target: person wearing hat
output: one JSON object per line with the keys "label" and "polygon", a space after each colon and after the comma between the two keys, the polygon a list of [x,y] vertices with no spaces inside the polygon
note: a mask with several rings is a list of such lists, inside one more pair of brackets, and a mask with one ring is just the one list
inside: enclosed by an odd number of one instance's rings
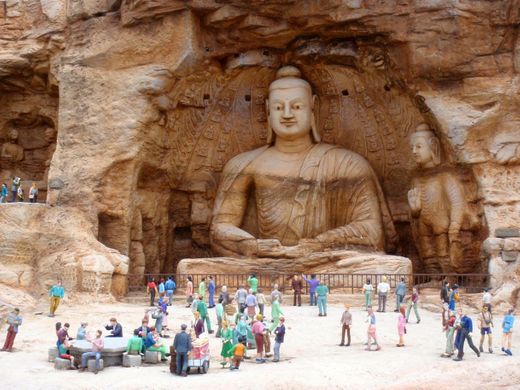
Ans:
{"label": "person wearing hat", "polygon": [[7,322],[9,325],[7,332],[7,334],[4,345],[2,351],[12,352],[12,349],[16,335],[17,335],[19,326],[22,324],[22,317],[19,315],[20,311],[17,307],[7,316]]}
{"label": "person wearing hat", "polygon": [[78,328],[76,340],[85,340],[86,338],[87,329],[85,328],[89,325],[85,322],[82,322],[80,327]]}
{"label": "person wearing hat", "polygon": [[175,336],[173,344],[176,354],[176,374],[185,377],[187,376],[188,357],[188,353],[192,350],[192,346],[191,339],[188,333],[186,332],[187,326],[186,324],[181,324],[181,332],[177,333]]}
{"label": "person wearing hat", "polygon": [[[342,333],[341,342],[338,346],[350,346],[351,340],[350,327],[352,324],[352,315],[349,310],[350,309],[350,305],[346,303],[344,305],[344,311],[341,318],[340,323],[342,326]],[[345,332],[347,332],[347,344],[345,344]]]}
{"label": "person wearing hat", "polygon": [[387,277],[383,275],[381,282],[377,285],[378,301],[378,312],[385,312],[386,308],[387,296],[390,290],[390,286],[387,281]]}
{"label": "person wearing hat", "polygon": [[459,290],[459,288],[458,284],[454,284],[450,296],[449,306],[449,310],[454,311],[455,311],[456,307],[456,302],[459,302],[460,298],[458,288]]}

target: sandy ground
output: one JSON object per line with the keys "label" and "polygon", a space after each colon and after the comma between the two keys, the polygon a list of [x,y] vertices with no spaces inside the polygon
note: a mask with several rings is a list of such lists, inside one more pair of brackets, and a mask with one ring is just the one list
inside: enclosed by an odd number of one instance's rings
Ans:
{"label": "sandy ground", "polygon": [[[24,323],[15,342],[15,353],[0,352],[1,388],[32,389],[101,389],[105,388],[118,389],[163,389],[175,387],[195,389],[255,389],[259,388],[280,389],[367,389],[435,389],[454,386],[458,389],[520,388],[520,347],[520,331],[515,334],[513,340],[513,357],[507,357],[500,352],[499,329],[494,343],[495,354],[484,353],[479,359],[470,349],[467,353],[462,363],[439,357],[445,347],[445,338],[440,325],[440,314],[421,310],[422,322],[416,325],[413,313],[408,329],[405,348],[396,348],[396,313],[377,314],[379,335],[383,349],[377,353],[364,351],[366,313],[356,308],[352,309],[354,323],[352,332],[353,346],[339,348],[340,334],[339,320],[343,309],[338,303],[331,306],[327,317],[318,317],[316,308],[305,305],[300,308],[284,306],[288,329],[282,349],[282,362],[276,363],[256,364],[252,361],[245,361],[239,371],[231,372],[218,365],[221,341],[212,336],[210,338],[212,365],[208,374],[193,374],[186,378],[171,375],[167,364],[131,368],[109,367],[97,375],[72,371],[55,371],[52,363],[47,363],[47,350],[55,343],[54,322],[71,322],[71,335],[75,333],[80,321],[88,321],[90,330],[101,328],[113,315],[122,323],[127,337],[140,323],[144,307],[140,305],[117,303],[119,304],[61,305],[56,318],[24,313]],[[177,303],[171,311],[169,327],[176,330],[183,321],[189,323],[191,316],[189,310]],[[48,309],[42,301],[34,312]],[[499,326],[503,317],[498,315],[494,322]],[[6,333],[4,328],[1,340],[2,344]],[[174,339],[165,339],[170,345]],[[475,342],[478,346],[478,335]]]}

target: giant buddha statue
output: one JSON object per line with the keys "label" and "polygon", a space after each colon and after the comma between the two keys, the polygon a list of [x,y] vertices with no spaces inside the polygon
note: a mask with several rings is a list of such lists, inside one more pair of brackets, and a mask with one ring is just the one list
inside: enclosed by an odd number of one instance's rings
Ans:
{"label": "giant buddha statue", "polygon": [[[364,253],[384,255],[384,250],[395,242],[396,234],[384,196],[375,174],[366,160],[358,154],[338,146],[322,143],[318,131],[313,110],[316,99],[308,82],[300,77],[299,69],[286,65],[277,72],[276,80],[271,83],[266,104],[268,119],[268,138],[266,146],[240,154],[230,160],[224,168],[214,207],[210,233],[212,249],[216,253],[233,259],[226,262],[250,269],[261,270],[322,272],[341,271],[339,264],[347,257],[356,258],[356,265],[360,263],[359,257]],[[390,271],[405,272],[410,271],[409,259],[387,255],[398,262]],[[188,260],[182,260],[178,272],[196,272],[187,265]],[[370,272],[382,271],[381,267],[371,267]],[[371,264],[377,264],[376,258],[368,256]],[[215,258],[213,264],[220,264]]]}

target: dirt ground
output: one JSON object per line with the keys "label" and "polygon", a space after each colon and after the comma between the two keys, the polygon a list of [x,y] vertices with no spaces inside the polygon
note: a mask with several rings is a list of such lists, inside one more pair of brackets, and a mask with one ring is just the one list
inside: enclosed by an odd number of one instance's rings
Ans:
{"label": "dirt ground", "polygon": [[[520,347],[520,335],[517,331],[513,338],[513,358],[500,353],[500,333],[501,315],[494,318],[497,328],[493,354],[483,353],[479,359],[471,350],[467,351],[463,363],[440,357],[445,345],[445,338],[441,330],[440,314],[421,310],[422,322],[416,325],[413,312],[403,348],[396,348],[397,335],[396,328],[397,314],[393,312],[377,313],[378,333],[383,349],[378,352],[365,352],[366,313],[358,308],[353,308],[353,344],[349,347],[339,347],[340,335],[339,322],[343,308],[338,304],[330,305],[327,317],[318,317],[317,308],[305,305],[301,307],[284,306],[287,327],[286,340],[282,347],[282,361],[278,363],[255,364],[254,359],[243,363],[239,371],[232,372],[219,366],[220,340],[210,335],[211,365],[208,374],[195,374],[182,378],[169,374],[168,364],[152,365],[133,368],[108,367],[97,375],[72,371],[55,371],[52,363],[47,363],[47,351],[55,342],[54,325],[56,321],[71,322],[71,335],[75,334],[80,322],[87,321],[92,331],[105,325],[111,316],[116,316],[124,328],[125,336],[130,336],[133,329],[139,326],[145,307],[141,305],[120,303],[101,304],[62,304],[55,318],[23,312],[24,323],[15,342],[15,350],[12,354],[0,352],[1,388],[32,389],[76,389],[165,389],[175,387],[195,389],[256,389],[260,388],[279,389],[435,389],[453,387],[460,389],[520,388]],[[171,336],[182,322],[191,323],[190,311],[177,303],[170,311],[169,326]],[[33,312],[48,310],[46,303],[41,302]],[[478,347],[478,329],[473,338]],[[4,326],[1,343],[6,335]],[[169,345],[173,342],[171,338],[165,340]]]}

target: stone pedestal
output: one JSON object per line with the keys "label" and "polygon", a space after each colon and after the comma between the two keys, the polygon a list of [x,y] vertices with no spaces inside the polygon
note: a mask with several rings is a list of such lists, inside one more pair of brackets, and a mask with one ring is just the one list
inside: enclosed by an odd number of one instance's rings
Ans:
{"label": "stone pedestal", "polygon": [[71,363],[70,360],[66,359],[61,359],[63,358],[56,357],[54,363],[54,368],[58,370],[67,370],[71,367]]}
{"label": "stone pedestal", "polygon": [[159,352],[146,351],[144,359],[145,363],[152,364],[156,364],[161,362],[161,356]]}
{"label": "stone pedestal", "polygon": [[179,263],[177,269],[177,274],[234,274],[267,273],[275,275],[280,274],[297,274],[301,273],[310,274],[336,273],[341,274],[385,274],[392,275],[399,274],[403,275],[412,273],[412,263],[408,258],[380,253],[367,253],[350,250],[340,250],[336,251],[321,252],[310,255],[306,257],[289,259],[257,258],[243,258],[239,259],[227,257],[182,259]]}
{"label": "stone pedestal", "polygon": [[[92,359],[89,359],[87,364],[87,368],[89,372],[94,372],[96,367],[96,359],[94,358],[90,358]],[[104,359],[100,359],[99,362],[99,371],[103,370],[104,368]]]}
{"label": "stone pedestal", "polygon": [[126,367],[132,367],[141,366],[142,363],[142,359],[141,355],[129,355],[128,353],[124,353],[123,356],[123,366]]}
{"label": "stone pedestal", "polygon": [[56,358],[59,356],[59,352],[57,348],[58,347],[48,348],[48,362],[55,362]]}

